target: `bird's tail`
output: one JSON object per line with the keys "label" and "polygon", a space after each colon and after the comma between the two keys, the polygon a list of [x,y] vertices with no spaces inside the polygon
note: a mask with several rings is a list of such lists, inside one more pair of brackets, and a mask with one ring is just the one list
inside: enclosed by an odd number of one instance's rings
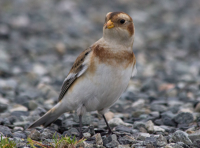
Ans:
{"label": "bird's tail", "polygon": [[45,127],[48,126],[53,122],[62,114],[65,112],[65,109],[62,107],[60,102],[57,104],[50,110],[37,120],[32,124],[29,126],[29,129],[32,128],[42,125]]}

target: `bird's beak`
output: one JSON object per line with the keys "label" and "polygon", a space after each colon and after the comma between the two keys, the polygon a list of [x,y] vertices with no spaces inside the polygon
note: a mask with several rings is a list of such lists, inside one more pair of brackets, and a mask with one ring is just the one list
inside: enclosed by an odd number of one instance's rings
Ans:
{"label": "bird's beak", "polygon": [[106,23],[106,28],[110,29],[114,27],[114,23],[110,20]]}

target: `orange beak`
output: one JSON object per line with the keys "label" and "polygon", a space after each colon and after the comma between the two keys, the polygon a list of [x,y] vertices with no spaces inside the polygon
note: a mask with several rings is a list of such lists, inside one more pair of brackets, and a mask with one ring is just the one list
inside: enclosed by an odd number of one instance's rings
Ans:
{"label": "orange beak", "polygon": [[106,28],[110,29],[114,27],[114,23],[110,20],[106,23]]}

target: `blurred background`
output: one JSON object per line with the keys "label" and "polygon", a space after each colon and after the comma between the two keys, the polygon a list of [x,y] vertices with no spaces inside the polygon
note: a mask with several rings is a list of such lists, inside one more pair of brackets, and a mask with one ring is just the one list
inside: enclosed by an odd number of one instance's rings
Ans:
{"label": "blurred background", "polygon": [[[128,103],[122,101],[125,100],[134,102],[141,98],[144,100],[141,108],[145,107],[151,111],[156,109],[149,104],[153,101],[161,100],[162,109],[166,110],[172,107],[164,101],[176,100],[175,105],[182,105],[187,104],[186,108],[191,111],[200,111],[200,103],[197,109],[197,105],[200,100],[200,14],[200,1],[198,0],[132,0],[122,0],[109,1],[105,0],[97,1],[89,0],[85,1],[79,0],[36,0],[32,1],[24,0],[0,0],[0,100],[1,108],[0,112],[10,112],[18,110],[29,111],[35,110],[39,105],[47,110],[50,109],[57,100],[58,94],[62,84],[77,56],[85,49],[102,37],[102,29],[104,22],[105,15],[109,12],[116,11],[123,11],[129,14],[133,19],[135,26],[135,40],[133,50],[136,56],[138,73],[130,82],[129,86],[116,105],[110,109],[114,112],[128,112],[130,106],[123,109],[123,105]],[[132,115],[137,116],[146,113],[145,111]],[[175,111],[173,110],[175,114],[180,108]],[[120,111],[120,105],[122,106]]]}

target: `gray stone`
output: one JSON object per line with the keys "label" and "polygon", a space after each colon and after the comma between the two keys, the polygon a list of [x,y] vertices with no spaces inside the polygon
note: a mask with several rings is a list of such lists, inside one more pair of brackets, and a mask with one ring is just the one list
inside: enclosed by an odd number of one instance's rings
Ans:
{"label": "gray stone", "polygon": [[16,137],[20,138],[25,139],[27,138],[26,134],[23,134],[25,133],[18,131],[20,132],[14,132],[13,135],[14,139]]}
{"label": "gray stone", "polygon": [[167,140],[164,136],[160,135],[157,139],[156,144],[158,145],[156,146],[162,147],[166,145],[167,144]]}
{"label": "gray stone", "polygon": [[128,123],[126,123],[120,118],[114,118],[110,120],[109,119],[108,123],[111,127],[115,127],[121,125],[127,126],[128,127],[132,127],[132,125]]}
{"label": "gray stone", "polygon": [[11,129],[5,126],[0,125],[0,133],[4,134],[3,135],[3,136],[8,137],[12,137],[13,136],[11,132]]}
{"label": "gray stone", "polygon": [[187,133],[179,130],[177,130],[172,136],[170,140],[168,141],[173,142],[182,142],[188,145],[192,145],[192,142],[189,138]]}
{"label": "gray stone", "polygon": [[0,113],[1,113],[7,110],[8,106],[9,105],[1,103],[0,106]]}
{"label": "gray stone", "polygon": [[143,128],[145,128],[145,123],[140,121],[135,121],[133,125],[133,128],[140,130],[141,126]]}
{"label": "gray stone", "polygon": [[79,132],[76,128],[73,128],[69,129],[69,130],[64,132],[63,135],[64,136],[73,136],[71,137],[75,136],[79,136]]}
{"label": "gray stone", "polygon": [[139,133],[138,138],[137,136],[137,140],[142,140],[143,141],[148,137],[150,137],[150,134],[148,133]]}
{"label": "gray stone", "polygon": [[97,145],[103,145],[103,141],[102,140],[101,135],[102,134],[98,133],[94,135],[96,142]]}
{"label": "gray stone", "polygon": [[153,133],[154,131],[154,125],[152,121],[150,120],[146,122],[145,127],[146,128],[148,132]]}
{"label": "gray stone", "polygon": [[120,144],[119,143],[117,140],[117,136],[114,134],[112,135],[111,136],[111,140],[112,138],[111,142],[110,142],[104,145],[107,147],[110,148],[116,147]]}
{"label": "gray stone", "polygon": [[165,129],[162,128],[158,126],[154,126],[154,132],[165,132]]}
{"label": "gray stone", "polygon": [[54,132],[46,128],[45,128],[40,135],[42,140],[45,139],[52,139],[55,133],[56,135],[56,132]]}
{"label": "gray stone", "polygon": [[180,124],[189,124],[189,123],[193,122],[194,118],[192,114],[193,113],[186,112],[182,112],[178,114],[174,117],[174,119],[175,121]]}
{"label": "gray stone", "polygon": [[91,134],[87,132],[85,133],[83,133],[83,137],[87,138],[86,139],[91,137]]}
{"label": "gray stone", "polygon": [[150,109],[153,111],[163,112],[167,110],[167,107],[163,105],[157,104],[151,104]]}
{"label": "gray stone", "polygon": [[200,130],[196,131],[194,132],[196,133],[188,134],[189,139],[192,141],[194,141],[200,139]]}
{"label": "gray stone", "polygon": [[176,126],[176,124],[173,119],[175,118],[173,117],[177,116],[170,111],[165,111],[167,112],[164,112],[161,114],[162,118],[161,118],[164,125],[171,126]]}
{"label": "gray stone", "polygon": [[133,127],[127,127],[123,125],[120,125],[115,127],[115,131],[124,132],[129,133],[133,133],[134,132],[132,128]]}
{"label": "gray stone", "polygon": [[32,100],[28,101],[22,104],[28,108],[28,110],[32,111],[33,110],[37,108],[38,106],[39,105],[35,102],[37,101]]}
{"label": "gray stone", "polygon": [[39,141],[40,139],[41,141],[41,136],[40,132],[35,129],[33,130],[32,130],[30,134],[27,136],[29,137],[33,140]]}
{"label": "gray stone", "polygon": [[121,137],[121,135],[118,139],[119,143],[123,145],[130,144],[128,145],[136,143],[136,139],[135,141],[134,137],[130,136],[126,136],[128,135]]}
{"label": "gray stone", "polygon": [[117,147],[119,144],[117,140],[117,136],[114,134],[110,135],[108,137],[104,136],[102,137],[103,141],[103,145],[107,147]]}

